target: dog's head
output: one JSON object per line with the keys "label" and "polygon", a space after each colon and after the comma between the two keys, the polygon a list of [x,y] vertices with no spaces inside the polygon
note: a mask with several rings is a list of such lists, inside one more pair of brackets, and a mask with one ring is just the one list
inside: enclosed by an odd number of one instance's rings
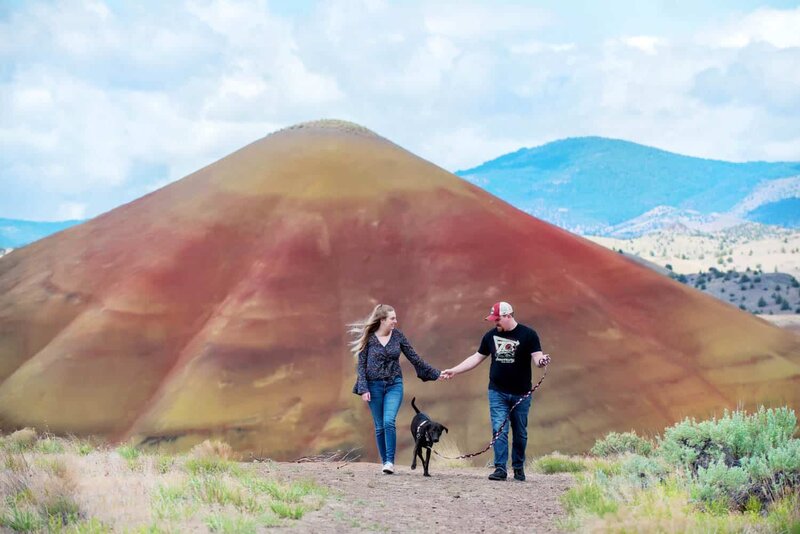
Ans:
{"label": "dog's head", "polygon": [[429,443],[437,443],[439,440],[442,432],[448,432],[447,427],[437,422],[432,421],[427,427],[424,434],[426,439]]}

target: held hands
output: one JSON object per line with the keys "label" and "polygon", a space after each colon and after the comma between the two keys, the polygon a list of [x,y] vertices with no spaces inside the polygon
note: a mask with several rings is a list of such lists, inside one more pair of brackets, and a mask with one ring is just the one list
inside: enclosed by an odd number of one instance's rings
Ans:
{"label": "held hands", "polygon": [[441,371],[440,375],[438,379],[440,381],[445,380],[449,380],[455,376],[455,373],[451,370],[453,369],[447,369],[442,371]]}
{"label": "held hands", "polygon": [[547,366],[550,362],[550,358],[548,354],[543,354],[542,356],[535,358],[537,367],[543,367]]}
{"label": "held hands", "polygon": [[366,402],[370,402],[371,398],[370,392],[368,391],[361,395],[361,398]]}

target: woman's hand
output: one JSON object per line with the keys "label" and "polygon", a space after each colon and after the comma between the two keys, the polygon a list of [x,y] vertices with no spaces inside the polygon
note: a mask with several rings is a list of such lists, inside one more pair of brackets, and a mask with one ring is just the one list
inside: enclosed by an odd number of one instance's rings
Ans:
{"label": "woman's hand", "polygon": [[362,399],[366,402],[370,402],[371,398],[370,391],[366,392],[361,395]]}

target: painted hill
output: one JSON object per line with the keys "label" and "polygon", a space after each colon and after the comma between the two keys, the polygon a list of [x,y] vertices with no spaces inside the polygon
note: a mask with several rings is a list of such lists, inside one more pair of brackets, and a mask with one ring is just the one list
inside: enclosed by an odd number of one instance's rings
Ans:
{"label": "painted hill", "polygon": [[42,222],[0,218],[0,248],[14,248],[26,245],[37,240],[80,223],[83,221],[76,220],[53,222]]}
{"label": "painted hill", "polygon": [[527,212],[569,229],[583,233],[602,232],[606,227],[617,225],[641,215],[659,206],[698,211],[703,214],[722,213],[732,209],[758,186],[770,180],[797,176],[800,172],[800,162],[776,163],[755,162],[735,163],[684,156],[626,141],[596,137],[580,137],[553,142],[534,148],[525,148],[497,158],[472,169],[456,172],[461,176]]}
{"label": "painted hill", "polygon": [[[474,352],[487,324],[482,319],[491,303],[502,298],[513,302],[520,320],[537,328],[554,362],[530,416],[531,452],[584,450],[611,429],[656,432],[678,419],[760,402],[800,407],[800,338],[640,266],[609,250],[536,219],[361,127],[329,121],[302,125],[272,134],[161,190],[0,258],[0,424],[5,430],[27,425],[62,433],[94,434],[186,448],[208,437],[222,438],[238,449],[281,459],[358,446],[375,458],[371,419],[361,399],[351,393],[355,362],[346,347],[345,323],[364,315],[375,302],[391,302],[397,307],[402,328],[422,356],[441,369]],[[406,396],[450,427],[450,438],[464,451],[481,448],[490,438],[485,394],[489,365],[445,383],[420,383],[406,365]],[[405,405],[398,420],[401,458],[410,458],[411,435],[402,430],[413,412]]]}

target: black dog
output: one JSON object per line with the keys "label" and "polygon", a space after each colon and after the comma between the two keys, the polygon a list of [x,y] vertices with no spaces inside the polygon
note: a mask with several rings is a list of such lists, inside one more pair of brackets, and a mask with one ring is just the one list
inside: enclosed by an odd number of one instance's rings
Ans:
{"label": "black dog", "polygon": [[[424,476],[429,477],[429,463],[431,454],[432,446],[439,441],[442,431],[448,432],[448,429],[443,425],[437,422],[432,421],[425,413],[420,412],[415,403],[415,396],[411,403],[416,413],[411,423],[410,429],[415,442],[414,457],[411,466],[412,470],[416,469],[417,455],[422,462],[424,470]],[[426,449],[426,458],[423,458],[422,452],[422,448]]]}

